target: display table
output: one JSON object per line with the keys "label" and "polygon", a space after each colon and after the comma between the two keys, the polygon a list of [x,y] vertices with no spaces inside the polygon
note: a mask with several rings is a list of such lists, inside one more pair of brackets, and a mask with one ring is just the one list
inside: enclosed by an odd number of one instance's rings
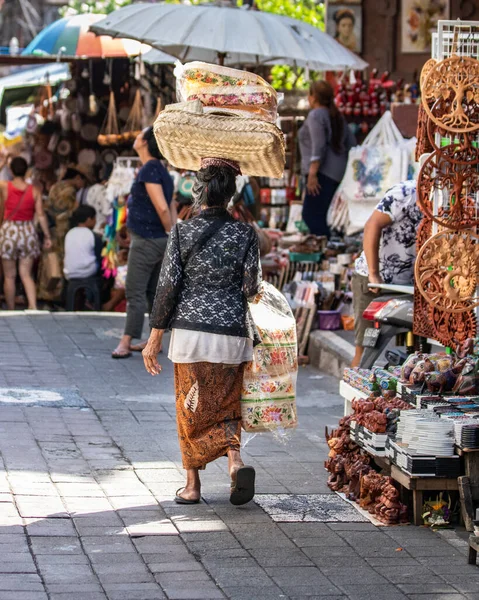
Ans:
{"label": "display table", "polygon": [[343,397],[344,401],[344,416],[352,415],[352,401],[356,399],[368,399],[369,395],[356,389],[349,384],[342,380],[341,380],[339,388],[339,394]]}
{"label": "display table", "polygon": [[469,556],[468,563],[473,565],[477,565],[477,553],[479,550],[479,537],[472,535],[469,538]]}
{"label": "display table", "polygon": [[410,476],[401,470],[395,465],[391,465],[391,477],[405,488],[412,491],[413,495],[413,521],[415,525],[423,525],[422,515],[423,505],[423,491],[458,491],[458,480],[455,478],[451,479],[447,478],[431,477],[418,477]]}
{"label": "display table", "polygon": [[475,509],[479,502],[479,449],[469,450],[456,447],[456,453],[463,457],[465,477],[459,477],[459,491],[461,503],[461,511],[465,526],[467,531],[473,531],[473,522],[475,518]]}

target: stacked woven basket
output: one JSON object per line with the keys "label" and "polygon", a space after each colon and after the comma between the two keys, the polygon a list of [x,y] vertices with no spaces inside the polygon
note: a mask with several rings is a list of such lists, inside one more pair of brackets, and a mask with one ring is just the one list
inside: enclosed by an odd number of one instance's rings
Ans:
{"label": "stacked woven basket", "polygon": [[178,168],[195,171],[199,170],[202,158],[216,157],[237,161],[245,175],[264,176],[278,178],[283,174],[285,159],[284,135],[275,124],[278,99],[276,92],[262,79],[254,74],[203,63],[191,63],[177,68],[178,95],[180,103],[167,106],[159,115],[154,125],[155,134],[160,150],[170,164]]}

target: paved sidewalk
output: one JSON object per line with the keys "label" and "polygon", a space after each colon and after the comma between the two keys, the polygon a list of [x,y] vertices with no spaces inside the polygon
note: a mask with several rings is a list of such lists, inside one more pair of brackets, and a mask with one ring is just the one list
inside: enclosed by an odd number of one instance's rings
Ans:
{"label": "paved sidewalk", "polygon": [[[441,536],[423,528],[408,527],[378,528],[369,523],[276,523],[255,503],[237,509],[228,503],[229,487],[225,459],[209,466],[202,476],[204,502],[193,507],[176,506],[171,499],[183,480],[175,428],[172,367],[165,358],[163,376],[151,379],[143,370],[141,356],[114,362],[109,355],[123,326],[123,317],[56,314],[2,316],[0,312],[0,481],[0,600],[117,600],[198,599],[267,600],[276,598],[336,600],[479,600],[479,568],[466,565],[466,543],[453,531],[445,531]],[[259,494],[329,494],[323,463],[327,453],[323,426],[336,424],[342,409],[335,379],[312,370],[302,369],[299,382],[300,427],[288,445],[277,443],[267,436],[250,440],[244,453],[257,470]]]}

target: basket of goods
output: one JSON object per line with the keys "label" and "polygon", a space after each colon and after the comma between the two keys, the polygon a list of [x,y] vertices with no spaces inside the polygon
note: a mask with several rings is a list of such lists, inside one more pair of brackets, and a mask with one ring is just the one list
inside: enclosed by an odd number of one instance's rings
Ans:
{"label": "basket of goods", "polygon": [[[221,85],[217,85],[219,67],[202,63],[192,63],[183,67],[178,78],[179,97],[183,102],[167,106],[159,115],[154,124],[154,129],[159,148],[166,159],[177,168],[194,171],[199,171],[202,157],[220,157],[238,162],[244,175],[278,177],[283,175],[285,156],[284,135],[272,121],[275,117],[278,99],[275,91],[259,77],[242,71],[221,68]],[[264,88],[264,96],[260,98],[253,94],[246,83],[256,81],[257,88]],[[228,95],[224,90],[227,80],[229,84]],[[235,75],[228,78],[229,71]]]}
{"label": "basket of goods", "polygon": [[110,93],[109,103],[106,117],[97,139],[99,145],[104,146],[115,145],[121,143],[121,137],[119,129],[117,112],[114,93],[112,90]]}
{"label": "basket of goods", "polygon": [[133,142],[143,129],[143,106],[140,89],[137,89],[132,107],[121,136],[124,143]]}
{"label": "basket of goods", "polygon": [[264,79],[252,73],[201,62],[193,62],[185,65],[178,65],[175,70],[175,75],[177,79],[177,96],[180,101],[185,102],[199,100],[207,110],[221,108],[226,111],[243,116],[259,117],[272,123],[276,122],[278,103],[278,93]]}

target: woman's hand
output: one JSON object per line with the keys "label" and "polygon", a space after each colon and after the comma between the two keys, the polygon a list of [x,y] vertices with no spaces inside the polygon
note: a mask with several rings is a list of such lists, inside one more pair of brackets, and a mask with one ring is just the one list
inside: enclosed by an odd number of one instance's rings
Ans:
{"label": "woman's hand", "polygon": [[163,332],[159,330],[153,329],[152,330],[146,346],[142,352],[144,362],[147,372],[153,376],[160,374],[162,367],[158,362],[157,358],[162,346],[162,338]]}
{"label": "woman's hand", "polygon": [[308,175],[307,182],[307,190],[309,194],[313,195],[317,195],[321,192],[321,187],[318,181],[318,178],[317,173],[311,173],[311,171]]}
{"label": "woman's hand", "polygon": [[52,240],[49,236],[48,238],[45,238],[43,244],[43,248],[46,250],[50,250],[52,247]]}

